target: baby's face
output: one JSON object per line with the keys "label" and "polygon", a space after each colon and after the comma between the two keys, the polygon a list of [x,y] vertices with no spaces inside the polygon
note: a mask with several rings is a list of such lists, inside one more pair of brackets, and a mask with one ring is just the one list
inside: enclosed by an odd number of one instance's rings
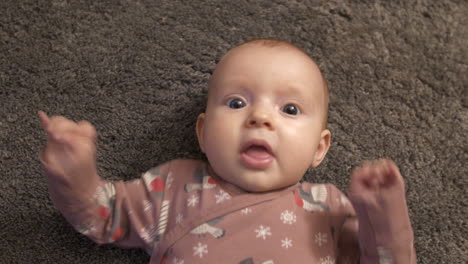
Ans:
{"label": "baby's face", "polygon": [[206,113],[200,115],[197,124],[197,134],[202,151],[206,154],[211,166],[217,175],[229,182],[249,191],[258,192],[274,190],[297,183],[308,168],[318,166],[327,152],[330,141],[330,132],[323,128],[325,105],[324,84],[319,70],[312,60],[300,52],[288,47],[267,47],[256,44],[247,44],[230,51],[220,62],[212,77],[210,84]]}

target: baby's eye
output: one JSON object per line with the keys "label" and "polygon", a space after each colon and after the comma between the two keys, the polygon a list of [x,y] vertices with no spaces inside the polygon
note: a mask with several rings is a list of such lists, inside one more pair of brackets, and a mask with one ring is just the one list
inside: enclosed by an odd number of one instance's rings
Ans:
{"label": "baby's eye", "polygon": [[227,104],[230,108],[235,109],[243,108],[246,104],[242,99],[236,98],[232,98],[227,101]]}
{"label": "baby's eye", "polygon": [[284,112],[287,114],[292,115],[297,115],[301,113],[300,109],[296,106],[293,104],[288,104],[284,106],[282,110]]}

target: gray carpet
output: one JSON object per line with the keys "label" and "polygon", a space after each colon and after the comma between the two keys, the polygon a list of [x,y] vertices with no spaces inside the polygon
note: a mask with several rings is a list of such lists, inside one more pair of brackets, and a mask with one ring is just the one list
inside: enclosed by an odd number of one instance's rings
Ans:
{"label": "gray carpet", "polygon": [[66,1],[2,0],[0,7],[0,263],[147,263],[149,259],[142,251],[117,249],[109,246],[98,246],[72,229],[49,201],[44,176],[36,154],[46,141],[35,112],[41,109],[50,114],[64,115],[75,120],[87,119],[96,126],[99,134],[98,163],[101,176],[113,180],[133,178],[154,165],[178,157],[201,158],[194,132],[194,119],[203,109],[208,79],[217,61],[230,48],[252,38],[270,37],[288,40],[301,47],[316,59],[331,85],[330,125],[333,135],[332,147],[323,165],[305,176],[308,181],[334,183],[345,191],[351,169],[365,159],[389,157],[397,162],[406,180],[409,209],[414,230],[419,263],[467,263],[467,187],[468,81],[468,3],[464,1],[338,1],[299,0],[229,1],[164,1],[148,0]]}

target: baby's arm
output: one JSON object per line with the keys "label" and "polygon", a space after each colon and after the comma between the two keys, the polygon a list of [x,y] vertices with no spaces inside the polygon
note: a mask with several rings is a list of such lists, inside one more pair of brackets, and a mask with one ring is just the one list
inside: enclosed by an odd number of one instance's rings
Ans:
{"label": "baby's arm", "polygon": [[413,243],[413,234],[409,218],[405,195],[405,191],[403,179],[396,165],[391,160],[380,160],[370,163],[366,163],[361,167],[353,171],[349,188],[349,197],[355,209],[359,225],[358,237],[361,263],[399,263],[403,264],[412,263],[416,263],[416,258]]}
{"label": "baby's arm", "polygon": [[[129,247],[141,247],[150,250],[154,238],[152,230],[155,225],[154,220],[158,216],[160,204],[157,199],[151,199],[149,190],[143,180],[139,179],[130,183],[118,182],[108,182],[101,179],[97,173],[96,162],[96,130],[88,121],[81,121],[77,123],[59,116],[49,118],[45,113],[39,111],[39,117],[48,137],[46,146],[40,154],[40,158],[47,172],[47,179],[50,196],[55,205],[76,229],[98,243],[114,243],[120,246]],[[163,173],[167,168],[163,167],[155,171]]]}

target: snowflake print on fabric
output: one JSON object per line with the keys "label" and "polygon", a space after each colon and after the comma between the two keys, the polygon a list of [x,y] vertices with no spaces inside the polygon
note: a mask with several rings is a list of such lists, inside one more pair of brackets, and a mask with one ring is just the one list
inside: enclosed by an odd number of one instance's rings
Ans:
{"label": "snowflake print on fabric", "polygon": [[292,247],[292,240],[290,240],[290,239],[286,237],[285,239],[281,240],[281,244],[282,244],[281,246],[286,249],[287,249],[291,247]]}
{"label": "snowflake print on fabric", "polygon": [[247,207],[247,208],[242,209],[241,212],[242,214],[246,215],[252,212],[252,209]]}
{"label": "snowflake print on fabric", "polygon": [[296,215],[291,211],[286,210],[282,212],[280,218],[284,224],[288,224],[291,225],[296,222]]}
{"label": "snowflake print on fabric", "polygon": [[335,264],[335,263],[334,259],[329,256],[328,256],[324,258],[320,258],[320,264]]}
{"label": "snowflake print on fabric", "polygon": [[231,198],[231,196],[226,192],[222,190],[219,190],[218,194],[215,194],[216,202],[217,203],[221,203],[225,201],[226,200],[232,199]]}
{"label": "snowflake print on fabric", "polygon": [[199,256],[201,258],[206,254],[208,253],[208,248],[206,244],[201,244],[203,243],[198,242],[197,246],[194,246],[193,249],[194,253],[192,254],[195,256]]}
{"label": "snowflake print on fabric", "polygon": [[187,200],[187,203],[189,207],[193,207],[197,205],[199,202],[199,196],[198,196],[194,194]]}
{"label": "snowflake print on fabric", "polygon": [[272,235],[270,227],[266,226],[260,225],[258,229],[255,230],[256,234],[257,232],[256,238],[263,238],[261,239],[266,240],[267,236],[271,236]]}
{"label": "snowflake print on fabric", "polygon": [[320,233],[315,234],[315,243],[319,245],[319,247],[320,247],[326,243],[327,241],[327,234],[323,233],[318,232]]}
{"label": "snowflake print on fabric", "polygon": [[184,219],[182,214],[179,213],[176,217],[176,224],[178,224],[182,223],[183,219]]}

